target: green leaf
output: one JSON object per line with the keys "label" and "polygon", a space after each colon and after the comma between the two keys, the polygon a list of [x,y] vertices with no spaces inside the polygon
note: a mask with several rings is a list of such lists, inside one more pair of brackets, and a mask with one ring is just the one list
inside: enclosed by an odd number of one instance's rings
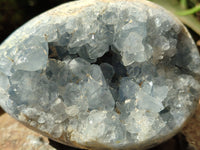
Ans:
{"label": "green leaf", "polygon": [[196,33],[200,35],[200,22],[196,19],[194,15],[190,15],[184,16],[178,15],[178,12],[181,12],[182,10],[180,5],[178,1],[176,0],[150,0],[150,1],[158,4],[170,11],[176,16],[186,25],[196,32]]}
{"label": "green leaf", "polygon": [[191,15],[196,13],[200,11],[200,5],[196,5],[196,6],[190,9],[181,11],[176,14],[180,15],[184,15],[183,16],[187,15]]}

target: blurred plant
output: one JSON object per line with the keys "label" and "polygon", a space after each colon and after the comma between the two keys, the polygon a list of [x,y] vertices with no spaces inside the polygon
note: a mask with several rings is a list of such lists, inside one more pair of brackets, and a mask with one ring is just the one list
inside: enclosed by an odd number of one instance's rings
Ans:
{"label": "blurred plant", "polygon": [[186,9],[187,9],[176,13],[179,15],[184,15],[182,16],[186,15],[190,15],[195,14],[200,11],[200,4],[198,4],[198,1],[194,0],[191,1],[192,4],[193,2],[194,7],[190,9],[188,9],[186,8],[188,8],[188,5],[187,5],[189,1],[187,0],[180,0],[180,5],[182,9]]}
{"label": "blurred plant", "polygon": [[180,0],[180,4],[181,8],[186,9],[187,7],[187,0]]}
{"label": "blurred plant", "polygon": [[178,12],[176,13],[179,15],[189,15],[194,14],[200,11],[200,5],[196,5],[196,6],[190,9],[184,11]]}

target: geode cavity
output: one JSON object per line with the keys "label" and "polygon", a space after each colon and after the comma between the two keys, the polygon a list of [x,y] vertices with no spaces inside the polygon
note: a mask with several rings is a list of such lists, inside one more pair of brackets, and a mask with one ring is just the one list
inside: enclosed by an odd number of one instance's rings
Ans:
{"label": "geode cavity", "polygon": [[139,0],[83,0],[64,4],[44,13],[28,22],[17,30],[0,45],[0,105],[12,116],[29,127],[59,142],[76,147],[98,149],[142,149],[161,142],[174,135],[183,125],[194,110],[200,93],[199,79],[200,75],[200,57],[194,43],[185,27],[167,11],[160,7],[147,1]]}

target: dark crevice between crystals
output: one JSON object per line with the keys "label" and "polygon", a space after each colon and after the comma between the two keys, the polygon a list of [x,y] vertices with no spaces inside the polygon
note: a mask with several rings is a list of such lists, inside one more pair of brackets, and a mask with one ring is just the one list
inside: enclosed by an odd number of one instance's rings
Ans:
{"label": "dark crevice between crystals", "polygon": [[69,54],[67,47],[63,46],[55,46],[54,43],[48,43],[49,50],[48,57],[49,58],[63,61],[67,56],[70,56],[72,58],[76,58],[80,56],[77,54]]}
{"label": "dark crevice between crystals", "polygon": [[159,114],[164,121],[167,122],[167,126],[170,128],[173,128],[176,124],[173,116],[171,114],[170,116],[170,112],[169,114],[171,108],[169,107],[171,106],[169,106],[165,107],[161,112],[160,110]]}
{"label": "dark crevice between crystals", "polygon": [[[112,78],[110,84],[109,82],[109,86],[117,91],[118,94],[118,90],[120,79],[123,77],[127,77],[127,71],[125,67],[122,63],[120,63],[122,59],[122,57],[114,51],[112,46],[109,46],[109,51],[102,56],[103,57],[98,58],[96,62],[93,64],[101,65],[102,63],[106,63],[111,65],[113,68],[115,72],[115,73]],[[116,100],[114,101],[117,101],[116,96],[115,97],[112,93],[114,99]],[[102,71],[103,73],[103,70]]]}
{"label": "dark crevice between crystals", "polygon": [[109,51],[102,56],[102,57],[97,58],[97,61],[94,63],[93,64],[101,65],[99,64],[103,63],[107,63],[111,65],[112,65],[112,58],[114,54],[111,49],[111,46],[109,46]]}
{"label": "dark crevice between crystals", "polygon": [[48,55],[49,53],[48,58],[56,59],[59,59],[59,57],[56,49],[53,45],[49,45],[49,51]]}
{"label": "dark crevice between crystals", "polygon": [[[109,46],[109,51],[106,53],[101,57],[97,58],[97,61],[91,64],[95,64],[99,65],[103,63],[106,63],[112,65],[115,72],[115,73],[112,79],[112,83],[116,83],[115,82],[120,80],[121,77],[126,77],[127,75],[127,71],[125,67],[125,66],[122,65],[121,60],[122,59],[120,55],[113,51],[113,50],[112,46]],[[63,47],[59,46],[54,46],[54,44],[53,43],[49,43],[49,53],[48,58],[59,60],[63,61],[66,56],[69,56],[73,58],[80,57],[78,54],[69,54],[67,50]]]}
{"label": "dark crevice between crystals", "polygon": [[[122,77],[127,77],[127,71],[126,67],[122,64],[122,57],[119,53],[113,46],[109,46],[109,50],[101,57],[97,58],[96,62],[91,63],[91,64],[95,64],[100,66],[101,64],[106,63],[112,66],[114,70],[114,74],[111,79],[110,82],[107,83],[112,90],[111,91],[112,94],[115,101],[118,101],[117,97],[119,88],[119,84]],[[81,56],[77,54],[72,54],[74,55],[69,54],[67,47],[63,46],[55,46],[55,44],[53,43],[49,43],[49,53],[48,58],[50,59],[54,59],[62,61],[68,56],[69,56],[72,58],[80,57],[83,58]],[[104,70],[102,70],[102,74],[103,73],[106,80],[106,75],[104,74]],[[116,112],[118,112],[116,106],[115,108]],[[51,73],[48,74],[51,76]],[[112,92],[115,91],[114,93]]]}
{"label": "dark crevice between crystals", "polygon": [[[126,77],[128,76],[127,74],[127,70],[125,66],[121,63],[122,58],[121,55],[120,55],[115,51],[113,46],[109,46],[109,51],[102,56],[103,57],[98,58],[96,62],[92,64],[102,65],[100,64],[105,63],[106,63],[111,65],[113,68],[115,72],[115,73],[112,78],[110,83],[108,83],[110,88],[114,89],[112,90],[111,91],[111,92],[115,101],[116,102],[118,101],[118,99],[116,95],[117,94],[118,96],[119,88],[120,81],[122,77]],[[117,104],[115,102],[115,106],[114,110],[119,114],[121,113],[118,109],[116,105]],[[114,94],[112,91],[116,91]],[[102,71],[103,73],[103,70]]]}
{"label": "dark crevice between crystals", "polygon": [[[122,65],[121,60],[122,59],[121,56],[114,51],[112,46],[109,46],[109,51],[106,53],[101,57],[97,58],[96,62],[95,62],[91,64],[95,64],[99,65],[103,63],[106,63],[112,65],[113,69],[114,69],[115,73],[111,81],[112,84],[119,84],[120,79],[127,76],[127,71],[125,67],[125,66]],[[67,56],[69,56],[73,58],[80,57],[78,54],[69,54],[66,48],[64,47],[59,46],[55,46],[54,43],[49,43],[49,53],[48,58],[59,60],[63,61],[66,57]]]}
{"label": "dark crevice between crystals", "polygon": [[112,46],[109,46],[109,51],[102,56],[103,57],[98,58],[96,62],[92,64],[96,64],[99,65],[103,63],[107,63],[113,66],[115,73],[111,81],[113,83],[119,82],[120,78],[122,77],[126,77],[127,75],[127,71],[125,67],[125,66],[122,65],[122,63],[120,63],[121,59],[122,59],[120,55],[113,51],[113,50]]}

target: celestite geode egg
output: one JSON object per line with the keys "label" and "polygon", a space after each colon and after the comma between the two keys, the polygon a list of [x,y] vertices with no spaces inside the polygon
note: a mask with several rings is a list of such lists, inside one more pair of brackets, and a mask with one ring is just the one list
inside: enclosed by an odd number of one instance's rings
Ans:
{"label": "celestite geode egg", "polygon": [[0,45],[0,105],[12,116],[29,127],[57,141],[74,147],[94,149],[144,149],[161,142],[173,136],[184,124],[195,109],[200,93],[200,58],[196,47],[186,28],[166,10],[150,2],[143,0],[82,0],[74,2],[67,3],[50,10],[36,17],[18,29]]}

